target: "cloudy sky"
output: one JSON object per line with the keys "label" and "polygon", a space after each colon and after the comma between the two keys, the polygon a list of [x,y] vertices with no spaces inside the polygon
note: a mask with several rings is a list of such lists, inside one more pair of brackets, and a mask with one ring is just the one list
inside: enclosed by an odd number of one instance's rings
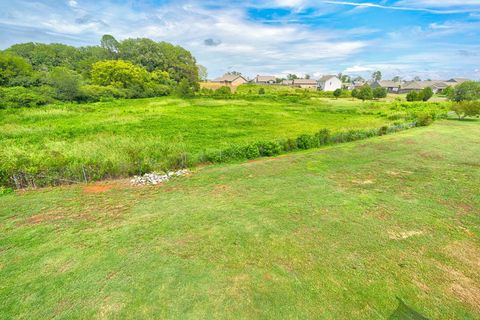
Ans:
{"label": "cloudy sky", "polygon": [[284,75],[290,73],[309,74],[315,77],[325,74],[342,72],[353,75],[369,76],[373,70],[382,70],[385,79],[398,75],[408,79],[414,77],[439,79],[457,76],[480,79],[480,0],[354,0],[350,1],[320,0],[212,1],[110,0],[106,1],[92,0],[0,0],[0,50],[20,42],[60,42],[78,46],[98,44],[102,34],[111,34],[118,39],[133,37],[145,37],[180,45],[191,51],[200,63],[207,67],[210,78],[235,70],[252,77],[258,74]]}

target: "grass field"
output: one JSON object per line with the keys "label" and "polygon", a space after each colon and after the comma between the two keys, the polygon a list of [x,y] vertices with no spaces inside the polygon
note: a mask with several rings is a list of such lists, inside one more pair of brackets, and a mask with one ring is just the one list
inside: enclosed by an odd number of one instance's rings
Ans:
{"label": "grass field", "polygon": [[[7,195],[0,198],[0,314],[6,319],[164,318],[177,319],[252,319],[385,319],[395,310],[398,296],[415,310],[432,319],[480,319],[480,160],[480,121],[440,121],[431,126],[367,140],[240,164],[211,166],[197,169],[191,176],[179,178],[159,187],[131,187],[124,181],[43,189]],[[119,120],[141,124],[134,112],[123,115],[120,107],[119,116],[105,119],[104,126]],[[62,113],[77,112],[54,108],[46,113],[62,121]],[[87,115],[77,111],[81,120],[100,116],[106,107]]]}
{"label": "grass field", "polygon": [[[130,100],[121,100],[90,104],[69,104],[53,105],[32,109],[16,109],[0,110],[0,181],[7,181],[16,172],[27,172],[33,174],[59,175],[75,180],[81,180],[83,167],[115,177],[126,176],[146,170],[159,170],[171,161],[170,157],[187,152],[193,160],[205,151],[223,149],[231,145],[240,145],[265,140],[295,138],[299,135],[313,133],[325,128],[336,131],[365,128],[377,128],[393,121],[375,114],[372,110],[378,111],[382,107],[363,107],[362,103],[350,101],[341,102],[318,99],[291,101],[268,99],[247,100],[243,99],[214,99],[210,98],[186,99],[164,98]],[[48,173],[53,168],[55,173]]]}

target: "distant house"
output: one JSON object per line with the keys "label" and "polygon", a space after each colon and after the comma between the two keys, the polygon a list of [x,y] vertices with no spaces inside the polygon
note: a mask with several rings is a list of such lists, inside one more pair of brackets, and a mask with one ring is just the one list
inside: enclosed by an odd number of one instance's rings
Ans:
{"label": "distant house", "polygon": [[318,87],[317,80],[311,79],[294,79],[292,85],[292,86],[302,88],[308,89],[312,88],[316,88]]}
{"label": "distant house", "polygon": [[239,75],[236,75],[226,74],[214,80],[214,82],[216,82],[226,86],[237,86],[248,82],[243,76]]}
{"label": "distant house", "polygon": [[449,86],[452,85],[448,81],[436,80],[430,80],[426,81],[412,81],[404,83],[400,88],[399,93],[408,93],[412,91],[420,91],[428,87],[430,87],[434,93],[440,93]]}
{"label": "distant house", "polygon": [[342,82],[337,76],[333,75],[325,75],[318,80],[318,86],[320,90],[327,91],[334,91],[342,88]]}
{"label": "distant house", "polygon": [[284,79],[284,81],[283,79],[281,83],[282,85],[286,85],[290,86],[293,85],[293,80]]}
{"label": "distant house", "polygon": [[276,82],[276,77],[274,76],[262,76],[258,75],[254,78],[253,82],[259,84],[275,84]]}
{"label": "distant house", "polygon": [[460,84],[464,82],[469,81],[469,79],[463,78],[454,78],[450,79],[444,82],[448,83],[453,86]]}
{"label": "distant house", "polygon": [[374,88],[375,88],[379,87],[384,88],[390,93],[399,93],[400,90],[402,85],[402,82],[389,80],[380,80],[372,83],[371,87]]}

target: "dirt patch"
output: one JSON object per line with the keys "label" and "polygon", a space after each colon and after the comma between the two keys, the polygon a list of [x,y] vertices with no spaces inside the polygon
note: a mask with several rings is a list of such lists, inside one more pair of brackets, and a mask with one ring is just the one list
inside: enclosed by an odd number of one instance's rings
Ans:
{"label": "dirt patch", "polygon": [[81,220],[92,220],[92,217],[89,215],[84,213],[75,215],[68,215],[62,212],[50,212],[46,213],[41,213],[30,217],[26,219],[25,224],[35,225],[38,224],[48,222],[54,222],[68,219]]}
{"label": "dirt patch", "polygon": [[113,186],[111,185],[88,185],[83,188],[83,191],[86,193],[103,193],[108,191],[112,189]]}
{"label": "dirt patch", "polygon": [[451,284],[448,288],[448,292],[459,300],[467,304],[471,307],[478,312],[480,311],[480,299],[477,298],[480,297],[480,287],[478,283],[461,272],[452,268],[452,267],[442,265],[441,268],[445,273],[446,277],[450,280]]}
{"label": "dirt patch", "polygon": [[232,296],[238,296],[243,295],[243,293],[247,288],[250,282],[250,276],[247,274],[239,274],[230,278],[230,285],[227,289],[228,294]]}
{"label": "dirt patch", "polygon": [[426,232],[418,230],[411,230],[409,231],[388,231],[389,238],[392,240],[402,240],[407,239],[414,236],[422,235]]}
{"label": "dirt patch", "polygon": [[365,180],[352,180],[352,183],[359,185],[369,185],[374,184],[374,180],[372,179],[369,179]]}

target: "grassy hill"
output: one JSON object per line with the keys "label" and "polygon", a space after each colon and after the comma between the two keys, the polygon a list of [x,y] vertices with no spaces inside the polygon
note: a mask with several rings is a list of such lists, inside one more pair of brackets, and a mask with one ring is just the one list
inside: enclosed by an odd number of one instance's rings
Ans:
{"label": "grassy hill", "polygon": [[[385,319],[396,309],[398,296],[415,310],[432,319],[478,319],[480,315],[479,297],[480,293],[480,184],[480,126],[479,122],[440,121],[433,125],[383,137],[240,164],[211,166],[197,169],[191,176],[177,179],[158,187],[131,187],[124,181],[43,189],[0,197],[0,313],[6,318],[163,318],[184,319],[217,318]],[[102,129],[122,120],[140,132],[142,124],[134,110],[120,108],[101,121]],[[145,111],[159,121],[164,117],[183,123],[166,109],[150,107]],[[101,119],[110,108],[106,107],[77,115],[87,123],[92,118]],[[62,114],[73,111],[54,108],[45,113],[65,124]],[[25,129],[40,137],[54,131],[40,125],[41,130]],[[306,129],[315,112],[304,119]],[[41,116],[30,118],[33,123],[41,122]],[[202,106],[184,106],[185,112]],[[247,106],[247,114],[258,110]]]}

